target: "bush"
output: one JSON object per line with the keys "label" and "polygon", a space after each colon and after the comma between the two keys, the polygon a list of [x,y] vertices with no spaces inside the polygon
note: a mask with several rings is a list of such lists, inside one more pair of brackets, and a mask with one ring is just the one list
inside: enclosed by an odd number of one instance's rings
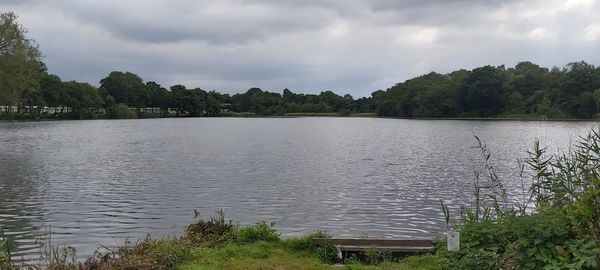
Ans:
{"label": "bush", "polygon": [[[155,240],[148,237],[132,245],[127,243],[109,254],[104,256],[104,259],[99,259],[99,265],[107,267],[106,269],[172,269],[179,263],[189,256],[189,246],[184,240],[165,238],[167,239]],[[105,269],[101,267],[99,269]]]}
{"label": "bush", "polygon": [[[199,219],[197,222],[190,225],[186,228],[185,234],[185,238],[196,244],[202,244],[208,246],[216,246],[228,241],[234,240],[237,227],[231,220],[227,221],[225,219],[223,211],[219,211],[216,217],[212,217],[208,220]],[[194,216],[198,217],[198,213],[196,211]]]}
{"label": "bush", "polygon": [[[475,199],[474,207],[461,209],[461,219],[452,225],[461,232],[461,251],[452,253],[439,251],[439,255],[448,258],[447,269],[595,269],[599,266],[600,218],[600,133],[592,130],[589,135],[581,139],[570,152],[548,157],[544,149],[536,142],[533,150],[525,161],[531,174],[531,186],[524,192],[523,201],[510,202],[502,181],[498,178],[489,162],[489,150],[477,139],[484,158],[488,182],[481,185],[478,172],[473,192]],[[450,222],[448,208],[443,205],[445,219]],[[519,174],[522,178],[525,170],[523,165]],[[526,209],[532,205],[536,205],[534,209]]]}
{"label": "bush", "polygon": [[238,242],[243,244],[248,243],[252,243],[261,241],[268,242],[280,242],[280,234],[272,227],[276,224],[274,222],[269,224],[265,222],[260,222],[253,226],[242,227],[237,230],[236,235],[236,239]]}
{"label": "bush", "polygon": [[351,110],[347,109],[343,109],[339,111],[340,115],[343,116],[349,116],[352,112]]}
{"label": "bush", "polygon": [[114,109],[114,117],[118,119],[130,119],[137,118],[137,114],[126,105],[124,104],[118,104]]}
{"label": "bush", "polygon": [[10,250],[8,244],[8,239],[5,238],[3,230],[0,227],[0,269],[11,269]]}
{"label": "bush", "polygon": [[318,257],[322,262],[330,264],[336,263],[340,258],[339,257],[339,249],[335,246],[329,242],[319,247],[316,250],[317,257]]}
{"label": "bush", "polygon": [[321,231],[318,231],[299,238],[293,238],[285,240],[285,246],[290,250],[296,252],[300,252],[308,254],[319,258],[322,262],[330,264],[337,262],[340,258],[339,257],[339,249],[332,244],[328,242],[321,246],[317,246],[313,243],[313,239],[317,238],[321,238],[328,239],[332,236],[325,232]]}
{"label": "bush", "polygon": [[435,270],[444,269],[443,267],[447,262],[444,257],[438,256],[431,254],[426,255],[410,256],[403,259],[399,262],[407,268],[405,269]]}
{"label": "bush", "polygon": [[313,254],[317,254],[317,248],[312,242],[314,238],[331,238],[331,235],[321,231],[318,231],[299,238],[292,238],[285,241],[287,248],[293,251],[298,252],[305,252]]}
{"label": "bush", "polygon": [[[469,249],[467,250],[461,250],[460,252],[456,253],[446,261],[446,265],[442,269],[455,270],[468,270],[497,269],[501,269],[498,264],[499,256],[495,250],[477,249]],[[501,268],[504,269],[514,269],[512,268]]]}
{"label": "bush", "polygon": [[[570,233],[568,222],[562,211],[555,210],[531,215],[505,219],[497,222],[486,221],[478,223],[468,224],[461,230],[462,252],[458,254],[458,262],[464,267],[471,258],[481,263],[486,260],[485,264],[490,267],[504,263],[519,265],[520,269],[541,269],[553,262],[560,261],[561,254],[557,251],[568,244],[575,236]],[[478,253],[479,258],[473,257],[473,253]],[[497,256],[488,256],[490,252]],[[476,268],[464,268],[468,269],[476,269]],[[588,258],[579,258],[585,260]]]}
{"label": "bush", "polygon": [[365,262],[370,265],[376,265],[387,261],[391,261],[392,259],[392,254],[389,252],[382,251],[376,248],[376,247],[372,247],[367,249],[364,251],[365,258]]}

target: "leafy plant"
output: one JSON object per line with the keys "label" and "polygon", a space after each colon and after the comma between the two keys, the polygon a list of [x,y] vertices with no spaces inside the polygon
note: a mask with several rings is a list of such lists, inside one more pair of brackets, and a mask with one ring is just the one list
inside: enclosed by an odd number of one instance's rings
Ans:
{"label": "leafy plant", "polygon": [[318,247],[316,251],[317,255],[317,256],[321,261],[325,263],[332,264],[336,262],[340,259],[339,254],[339,250],[336,246],[329,242],[326,242],[326,243]]}
{"label": "leafy plant", "polygon": [[285,242],[286,246],[291,250],[297,252],[305,252],[313,254],[317,254],[317,247],[312,243],[313,239],[318,238],[331,238],[331,235],[325,232],[321,231],[315,232],[302,237],[296,238],[286,239]]}
{"label": "leafy plant", "polygon": [[0,229],[0,269],[10,269],[11,265],[12,265],[11,260],[10,247],[9,249],[8,239],[4,236],[4,231],[1,227]]}
{"label": "leafy plant", "polygon": [[239,228],[236,233],[236,240],[241,243],[252,243],[261,241],[270,242],[280,242],[280,234],[272,227],[276,224],[273,222],[269,224],[265,222],[260,222],[253,226],[250,226]]}
{"label": "leafy plant", "polygon": [[[443,213],[447,223],[460,230],[461,236],[461,248],[459,252],[451,253],[438,251],[438,255],[449,258],[447,268],[452,269],[595,269],[598,265],[599,253],[597,248],[599,244],[600,212],[600,132],[592,130],[588,136],[582,137],[569,152],[549,156],[537,141],[534,145],[533,150],[528,152],[529,156],[520,167],[519,176],[522,180],[523,192],[522,196],[509,198],[503,183],[490,163],[490,151],[480,139],[476,138],[484,160],[484,178],[476,171],[473,189],[474,203],[469,207],[462,207],[459,219],[453,221],[448,207],[441,201]],[[525,171],[531,176],[530,181],[524,181]],[[526,182],[532,183],[527,188]]]}
{"label": "leafy plant", "polygon": [[[212,246],[222,244],[223,242],[232,240],[235,236],[236,226],[231,220],[226,220],[223,211],[218,211],[216,217],[211,217],[207,220],[200,219],[186,228],[185,237],[186,238],[195,243],[201,243],[205,245]],[[198,213],[196,211],[194,216],[198,217]]]}
{"label": "leafy plant", "polygon": [[379,249],[376,247],[371,247],[364,250],[365,262],[370,265],[376,265],[387,261],[391,261],[392,259],[392,254],[389,252],[383,251]]}

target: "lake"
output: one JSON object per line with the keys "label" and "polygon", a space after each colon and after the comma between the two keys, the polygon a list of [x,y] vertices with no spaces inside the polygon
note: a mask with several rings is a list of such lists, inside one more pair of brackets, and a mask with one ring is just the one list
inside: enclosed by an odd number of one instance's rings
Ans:
{"label": "lake", "polygon": [[492,151],[492,160],[500,175],[509,182],[512,194],[520,192],[517,158],[524,158],[536,139],[553,151],[564,150],[597,123],[592,122],[415,120],[364,118],[179,118],[169,119],[24,122],[0,122],[0,225],[17,248],[15,255],[29,257],[38,250],[34,235],[52,231],[52,244],[71,244],[82,255],[90,255],[99,244],[107,245],[142,237],[149,233],[157,237],[181,232],[193,220],[193,210],[197,210],[206,218],[222,208],[227,217],[247,225],[263,220],[276,222],[276,228],[286,236],[302,235],[317,230],[325,230],[335,236],[374,237],[432,237],[441,235],[445,227],[439,199],[455,208],[468,204],[475,171],[482,169],[482,160],[474,135],[486,142]]}

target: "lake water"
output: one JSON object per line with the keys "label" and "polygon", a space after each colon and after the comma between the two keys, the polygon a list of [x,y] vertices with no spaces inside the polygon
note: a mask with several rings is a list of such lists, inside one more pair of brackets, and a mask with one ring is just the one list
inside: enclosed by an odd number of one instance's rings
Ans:
{"label": "lake water", "polygon": [[0,225],[17,248],[16,256],[31,256],[37,249],[34,234],[52,231],[52,244],[69,244],[78,249],[80,255],[90,255],[99,244],[110,245],[127,238],[134,239],[149,233],[155,236],[176,234],[193,221],[193,209],[206,217],[223,208],[227,217],[248,225],[263,220],[277,222],[276,228],[286,236],[299,235],[323,229],[335,236],[382,237],[438,237],[446,226],[439,205],[440,198],[455,208],[469,203],[474,170],[481,169],[481,153],[475,148],[474,134],[486,142],[492,151],[494,166],[515,192],[519,190],[517,158],[524,157],[536,138],[553,150],[567,150],[572,142],[597,124],[590,122],[556,122],[413,120],[364,118],[182,118],[172,119],[69,121],[0,123]]}

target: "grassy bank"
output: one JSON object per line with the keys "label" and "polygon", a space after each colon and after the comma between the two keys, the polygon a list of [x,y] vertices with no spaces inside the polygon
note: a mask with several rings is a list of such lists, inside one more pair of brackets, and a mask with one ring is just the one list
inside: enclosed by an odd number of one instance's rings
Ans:
{"label": "grassy bank", "polygon": [[[192,251],[190,259],[186,262],[177,267],[177,269],[186,270],[214,270],[269,269],[313,269],[318,270],[339,269],[339,266],[325,263],[316,254],[294,248],[291,244],[298,239],[288,241],[282,241],[278,243],[259,242],[255,243],[241,245],[235,244],[231,244],[218,248],[197,248]],[[345,269],[391,269],[403,270],[422,269],[440,269],[442,262],[434,256],[430,255],[422,256],[409,257],[398,262],[382,262],[371,265],[359,262],[354,262],[346,265]]]}
{"label": "grassy bank", "polygon": [[[277,231],[272,228],[274,224],[260,223],[250,226],[240,226],[230,220],[226,220],[222,211],[217,216],[206,220],[200,219],[188,226],[182,236],[157,239],[148,237],[133,243],[129,243],[107,250],[101,251],[81,262],[75,260],[74,250],[70,248],[42,248],[43,252],[40,255],[40,261],[26,265],[10,260],[10,255],[5,246],[0,243],[0,269],[43,269],[62,270],[73,269],[77,270],[92,269],[169,269],[192,270],[243,269],[340,269],[333,264],[339,261],[337,249],[333,245],[315,246],[311,243],[314,237],[325,238],[330,237],[326,233],[318,232],[299,238],[282,239]],[[384,253],[374,249],[365,253],[364,259],[351,258],[347,263],[346,269],[395,269],[400,270],[423,269],[440,269],[443,265],[443,258],[432,255],[409,257],[399,261]]]}

